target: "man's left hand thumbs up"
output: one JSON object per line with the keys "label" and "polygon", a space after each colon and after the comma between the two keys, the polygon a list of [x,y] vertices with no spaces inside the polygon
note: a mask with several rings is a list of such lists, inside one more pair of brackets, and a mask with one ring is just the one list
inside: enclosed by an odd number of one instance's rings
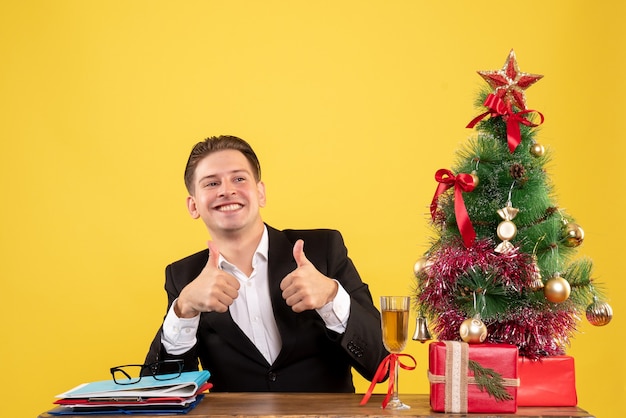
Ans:
{"label": "man's left hand thumbs up", "polygon": [[306,257],[304,253],[304,241],[300,239],[301,240],[297,240],[294,246],[293,251],[293,255],[298,267],[298,268],[302,267],[306,264],[310,264],[310,262]]}
{"label": "man's left hand thumbs up", "polygon": [[282,296],[294,312],[302,312],[306,310],[318,309],[332,301],[337,294],[338,286],[337,282],[321,274],[308,259],[304,252],[304,240],[297,240],[293,249],[293,255],[297,265],[296,269],[286,276],[281,283]]}

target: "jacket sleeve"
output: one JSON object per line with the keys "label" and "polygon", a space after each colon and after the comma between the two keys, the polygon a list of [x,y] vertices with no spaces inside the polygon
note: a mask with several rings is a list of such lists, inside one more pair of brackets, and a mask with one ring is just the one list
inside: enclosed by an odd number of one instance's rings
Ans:
{"label": "jacket sleeve", "polygon": [[372,380],[381,361],[389,354],[383,345],[380,318],[380,313],[374,304],[368,285],[363,282],[353,263],[349,257],[341,234],[337,231],[332,231],[329,235],[328,250],[328,276],[339,281],[350,296],[351,302],[350,313],[346,329],[340,340],[340,344],[351,360],[352,365],[365,379]]}
{"label": "jacket sleeve", "polygon": [[[161,360],[180,359],[184,359],[184,371],[193,371],[198,370],[198,359],[196,351],[196,347],[194,347],[187,352],[181,355],[174,355],[168,354],[161,343],[162,331],[162,325],[160,326],[151,344],[145,359],[144,364],[150,364]],[[172,265],[168,265],[166,269],[166,275],[165,288],[168,298],[168,302],[166,312],[168,312],[171,306],[180,293],[185,284],[181,286],[179,278],[174,276],[176,270]]]}

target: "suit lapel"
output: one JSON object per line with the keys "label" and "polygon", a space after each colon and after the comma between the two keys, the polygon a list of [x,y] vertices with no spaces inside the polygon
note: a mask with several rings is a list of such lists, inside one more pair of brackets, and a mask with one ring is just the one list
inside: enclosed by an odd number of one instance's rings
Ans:
{"label": "suit lapel", "polygon": [[283,279],[297,267],[293,255],[293,245],[282,232],[268,226],[269,243],[268,260],[268,281],[273,310],[277,325],[282,341],[282,348],[280,353],[275,362],[275,364],[280,362],[281,358],[287,356],[294,347],[297,339],[297,334],[289,330],[298,329],[298,316],[286,303],[282,296],[282,291],[280,285]]}

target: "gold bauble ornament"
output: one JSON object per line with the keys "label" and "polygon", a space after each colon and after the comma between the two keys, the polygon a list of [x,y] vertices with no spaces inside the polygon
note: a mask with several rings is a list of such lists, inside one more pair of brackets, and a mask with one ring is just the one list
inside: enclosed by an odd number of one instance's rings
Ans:
{"label": "gold bauble ornament", "polygon": [[476,170],[473,170],[470,174],[473,180],[474,187],[478,186],[479,182],[479,178]]}
{"label": "gold bauble ornament", "polygon": [[558,272],[546,282],[544,288],[544,294],[547,300],[554,303],[561,303],[568,299],[571,291],[571,287],[568,281],[560,276]]}
{"label": "gold bauble ornament", "polygon": [[463,341],[470,344],[475,343],[480,343],[484,342],[486,338],[488,333],[487,328],[480,318],[480,315],[476,315],[472,318],[469,318],[463,321],[459,329],[459,333]]}
{"label": "gold bauble ornament", "polygon": [[586,312],[586,317],[590,324],[597,326],[603,326],[609,323],[613,316],[613,312],[611,307],[608,303],[604,302],[600,302],[594,297],[594,302],[587,307]]}
{"label": "gold bauble ornament", "polygon": [[544,155],[545,154],[545,150],[544,146],[538,143],[533,143],[530,149],[530,153],[534,156],[536,157],[540,157]]}
{"label": "gold bauble ornament", "polygon": [[584,238],[584,230],[577,224],[573,222],[566,222],[565,225],[562,236],[563,236],[564,245],[568,247],[577,247],[583,242]]}
{"label": "gold bauble ornament", "polygon": [[431,266],[433,263],[433,261],[427,257],[420,257],[415,263],[413,268],[414,274],[416,277]]}

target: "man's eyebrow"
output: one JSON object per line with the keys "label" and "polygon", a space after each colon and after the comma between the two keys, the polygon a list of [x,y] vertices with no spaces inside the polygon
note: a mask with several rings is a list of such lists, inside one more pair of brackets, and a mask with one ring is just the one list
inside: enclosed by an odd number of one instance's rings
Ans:
{"label": "man's eyebrow", "polygon": [[[233,170],[225,174],[230,175],[243,173],[245,174],[252,175],[252,174],[249,170],[243,169],[236,169],[238,170]],[[206,180],[207,179],[211,179],[219,177],[219,175],[217,174],[208,174],[198,179],[198,181]]]}
{"label": "man's eyebrow", "polygon": [[207,175],[205,176],[204,176],[198,179],[198,181],[202,181],[207,179],[211,179],[217,177],[216,175]]}
{"label": "man's eyebrow", "polygon": [[243,173],[248,174],[252,174],[249,170],[245,169],[237,169],[239,170],[234,170],[229,173],[232,174],[238,174]]}

